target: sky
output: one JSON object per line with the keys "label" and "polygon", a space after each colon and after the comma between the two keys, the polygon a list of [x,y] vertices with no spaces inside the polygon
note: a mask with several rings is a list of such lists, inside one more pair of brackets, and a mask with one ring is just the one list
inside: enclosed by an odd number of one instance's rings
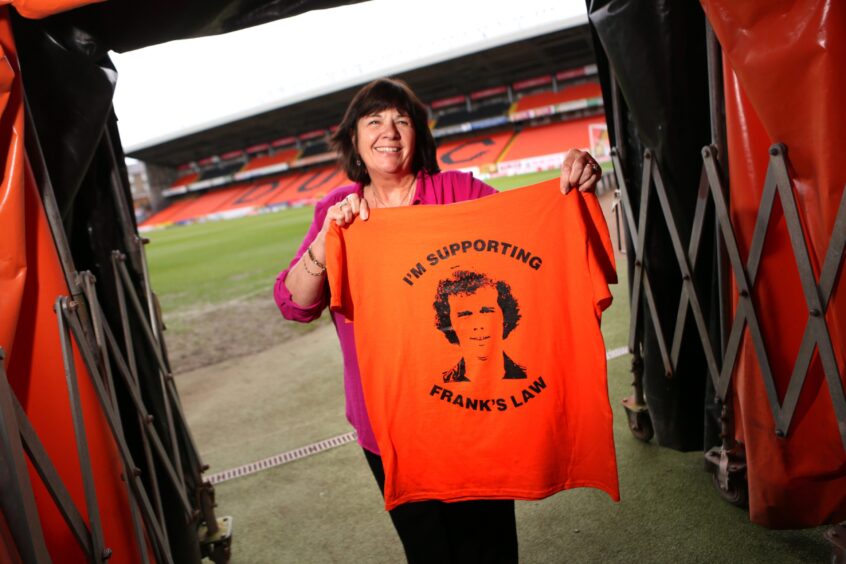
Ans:
{"label": "sky", "polygon": [[586,21],[585,0],[371,0],[365,3],[318,11],[223,35],[171,42],[123,54],[111,53],[119,74],[114,102],[123,145],[129,151],[310,97],[452,57],[471,46],[485,48],[544,33]]}

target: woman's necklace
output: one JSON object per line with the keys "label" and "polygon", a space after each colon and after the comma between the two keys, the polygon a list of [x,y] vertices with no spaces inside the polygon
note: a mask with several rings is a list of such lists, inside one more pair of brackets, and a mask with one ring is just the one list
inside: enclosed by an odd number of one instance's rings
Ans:
{"label": "woman's necklace", "polygon": [[378,207],[382,208],[395,207],[399,207],[407,205],[410,203],[413,190],[412,190],[416,183],[416,178],[413,178],[406,191],[406,193],[403,197],[402,201],[396,206],[391,206],[382,201],[377,192],[376,188],[371,184],[370,186],[373,197]]}

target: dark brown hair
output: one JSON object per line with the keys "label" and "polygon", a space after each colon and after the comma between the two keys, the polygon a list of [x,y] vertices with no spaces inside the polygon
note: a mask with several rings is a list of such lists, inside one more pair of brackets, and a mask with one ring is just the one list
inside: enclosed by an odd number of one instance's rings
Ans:
{"label": "dark brown hair", "polygon": [[454,271],[451,278],[444,279],[439,282],[436,295],[436,299],[433,305],[436,312],[436,327],[445,334],[448,341],[453,344],[459,344],[459,339],[452,326],[449,297],[454,295],[467,296],[475,294],[477,290],[483,287],[495,288],[498,294],[497,301],[503,315],[503,340],[517,327],[521,316],[519,306],[517,301],[512,294],[510,286],[504,281],[494,281],[485,274],[472,271]]}
{"label": "dark brown hair", "polygon": [[360,160],[354,141],[358,122],[361,117],[392,108],[404,113],[411,119],[415,134],[415,147],[412,163],[412,170],[415,175],[422,169],[429,174],[434,174],[440,171],[437,160],[435,142],[428,125],[428,115],[425,107],[404,81],[388,78],[380,78],[362,87],[353,98],[340,125],[331,138],[332,146],[339,152],[339,165],[352,181],[366,185],[371,181],[365,166]]}

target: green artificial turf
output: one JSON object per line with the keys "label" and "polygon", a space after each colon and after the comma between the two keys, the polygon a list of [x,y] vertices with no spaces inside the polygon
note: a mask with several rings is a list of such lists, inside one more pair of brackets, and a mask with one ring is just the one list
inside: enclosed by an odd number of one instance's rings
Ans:
{"label": "green artificial turf", "polygon": [[514,176],[509,176],[487,179],[485,182],[498,190],[503,191],[534,184],[547,180],[558,177],[559,173],[557,169]]}
{"label": "green artificial turf", "polygon": [[152,284],[160,298],[164,311],[169,312],[207,304],[214,304],[268,290],[269,284],[294,254],[313,217],[312,206],[241,218],[173,227],[148,233],[151,243],[147,248]]}

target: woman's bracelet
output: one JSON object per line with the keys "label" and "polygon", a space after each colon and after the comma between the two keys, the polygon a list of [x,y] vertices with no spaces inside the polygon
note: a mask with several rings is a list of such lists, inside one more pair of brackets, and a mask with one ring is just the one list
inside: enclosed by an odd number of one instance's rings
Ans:
{"label": "woman's bracelet", "polygon": [[318,273],[311,272],[307,266],[307,261],[303,260],[303,265],[306,272],[311,275],[316,277],[324,274],[326,270],[326,266],[315,258],[311,249],[310,245],[307,250],[308,258],[320,269]]}
{"label": "woman's bracelet", "polygon": [[324,271],[326,268],[325,264],[322,263],[315,258],[311,248],[311,246],[309,246],[307,250],[307,253],[312,262],[319,268]]}

